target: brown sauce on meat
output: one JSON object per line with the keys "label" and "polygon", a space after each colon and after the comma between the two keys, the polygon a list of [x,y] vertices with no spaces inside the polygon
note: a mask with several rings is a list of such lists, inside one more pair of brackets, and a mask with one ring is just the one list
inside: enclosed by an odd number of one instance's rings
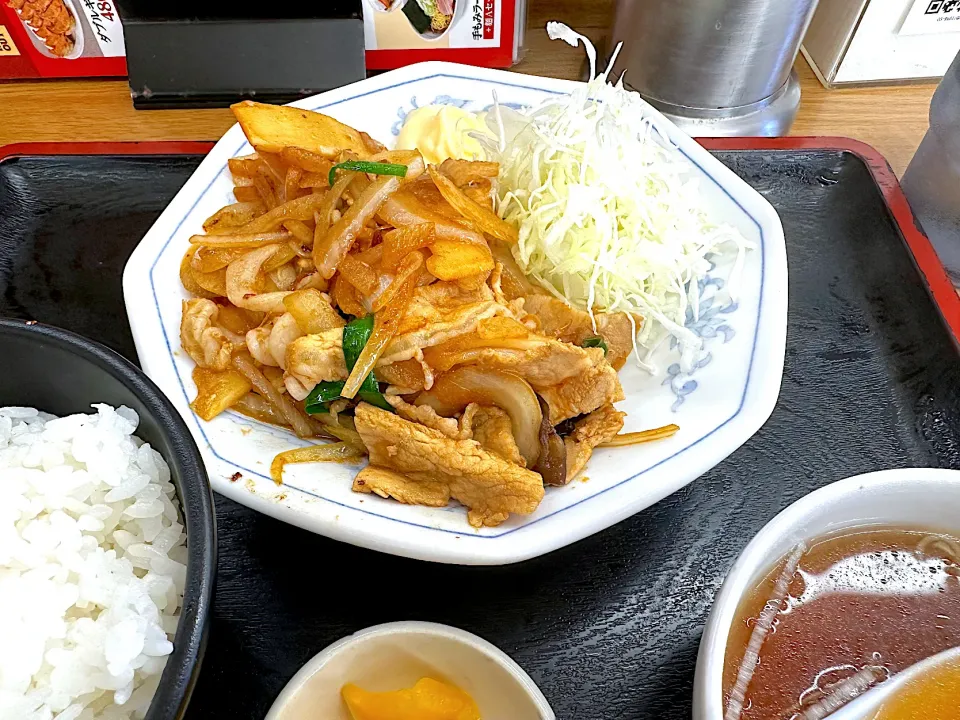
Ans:
{"label": "brown sauce on meat", "polygon": [[[760,659],[746,693],[742,720],[800,720],[804,713],[859,672],[875,675],[876,682],[940,651],[960,645],[960,539],[925,532],[888,529],[858,532],[820,539],[803,555],[782,607],[760,650]],[[728,640],[723,681],[725,704],[729,697],[755,623],[786,563],[783,559],[741,603]]]}

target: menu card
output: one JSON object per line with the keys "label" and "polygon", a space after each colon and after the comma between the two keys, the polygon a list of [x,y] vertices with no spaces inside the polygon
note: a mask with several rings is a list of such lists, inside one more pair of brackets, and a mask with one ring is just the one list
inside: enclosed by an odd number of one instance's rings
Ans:
{"label": "menu card", "polygon": [[113,0],[0,0],[0,79],[21,78],[99,76],[126,76],[126,59],[122,24]]}
{"label": "menu card", "polygon": [[[444,60],[491,67],[508,67],[519,60],[526,0],[347,0],[362,5],[367,68],[373,70],[390,69],[426,60]],[[127,67],[123,28],[116,0],[0,0],[0,79],[99,76],[126,76]],[[152,8],[159,22],[177,23],[197,16],[203,7],[189,8],[179,1],[158,5],[124,0],[124,8]],[[242,12],[235,18],[219,4],[215,14],[246,22]],[[284,8],[283,17],[294,18],[297,8]],[[319,11],[331,12],[330,4]]]}
{"label": "menu card", "polygon": [[518,61],[519,43],[516,29],[524,27],[517,13],[525,8],[526,0],[363,0],[364,24],[367,65],[368,69],[389,69],[426,60],[443,60],[492,67],[507,67]]}

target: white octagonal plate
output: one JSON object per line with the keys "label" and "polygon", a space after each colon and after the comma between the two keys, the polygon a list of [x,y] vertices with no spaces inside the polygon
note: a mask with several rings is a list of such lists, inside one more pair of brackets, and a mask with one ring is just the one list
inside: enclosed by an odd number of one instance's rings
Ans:
{"label": "white octagonal plate", "polygon": [[[284,521],[336,539],[388,553],[434,561],[465,564],[505,564],[541,555],[611,526],[671,494],[723,460],[755,433],[771,414],[780,389],[786,333],[787,275],[783,232],[777,213],[762,197],[687,136],[662,119],[672,139],[691,162],[691,176],[697,176],[707,214],[736,227],[756,246],[748,255],[736,299],[725,292],[721,269],[702,283],[701,313],[687,324],[704,339],[704,349],[693,373],[682,372],[671,348],[663,347],[657,356],[659,371],[650,375],[630,360],[620,374],[627,398],[617,406],[628,413],[625,432],[677,422],[681,429],[673,438],[645,445],[597,450],[582,477],[563,488],[549,488],[538,510],[529,517],[514,517],[499,527],[476,530],[467,525],[465,509],[454,503],[443,509],[408,506],[350,490],[358,466],[329,464],[288,466],[284,485],[276,486],[268,476],[274,454],[304,443],[284,431],[229,412],[208,423],[196,417],[188,405],[196,390],[190,378],[193,364],[179,348],[180,301],[185,297],[177,272],[190,236],[201,231],[202,221],[233,198],[227,159],[252,151],[237,125],[225,134],[159,218],[130,258],[124,273],[125,302],[143,369],[167,394],[185,418],[203,454],[214,489],[236,501]],[[409,110],[430,103],[454,104],[473,111],[488,108],[495,95],[500,103],[527,107],[576,86],[570,82],[444,63],[422,63],[294,103],[330,115],[390,144]]]}

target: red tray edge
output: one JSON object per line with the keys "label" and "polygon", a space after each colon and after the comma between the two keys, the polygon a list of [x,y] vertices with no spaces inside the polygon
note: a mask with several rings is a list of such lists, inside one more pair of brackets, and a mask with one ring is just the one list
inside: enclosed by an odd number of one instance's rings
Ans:
{"label": "red tray edge", "polygon": [[[731,138],[696,138],[708,150],[837,150],[851,153],[863,161],[880,189],[885,202],[929,289],[956,344],[960,347],[960,296],[950,280],[931,243],[918,224],[894,172],[882,154],[867,143],[844,137],[806,137],[748,138],[735,137]],[[0,161],[13,157],[31,155],[129,155],[206,154],[215,145],[211,141],[143,141],[139,142],[29,142],[0,146]]]}
{"label": "red tray edge", "polygon": [[709,150],[837,150],[851,153],[863,161],[877,184],[888,208],[952,336],[955,344],[960,348],[960,297],[930,241],[918,223],[894,172],[884,156],[869,144],[846,137],[814,136],[810,137],[746,138],[696,138],[699,143]]}
{"label": "red tray edge", "polygon": [[34,142],[16,143],[0,146],[0,161],[19,156],[42,155],[154,155],[177,154],[207,154],[216,143],[209,141],[101,141],[67,142],[58,142]]}

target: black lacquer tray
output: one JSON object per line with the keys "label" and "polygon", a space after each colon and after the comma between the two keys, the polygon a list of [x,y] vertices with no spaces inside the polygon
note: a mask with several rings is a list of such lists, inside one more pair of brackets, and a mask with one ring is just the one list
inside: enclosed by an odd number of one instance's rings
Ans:
{"label": "black lacquer tray", "polygon": [[[960,358],[956,355],[960,304],[927,240],[916,228],[891,170],[870,148],[848,141],[813,139],[705,142],[776,207],[783,221],[788,252],[790,306],[786,363],[780,400],[768,424],[730,458],[673,496],[608,530],[539,559],[501,568],[444,566],[383,555],[341,544],[284,524],[217,496],[220,564],[210,642],[187,719],[260,718],[298,667],[328,644],[363,627],[388,621],[418,619],[452,624],[481,635],[511,654],[533,676],[562,720],[689,718],[694,667],[702,626],[725,573],[753,534],[782,508],[812,490],[849,475],[895,466],[960,467]],[[131,250],[198,164],[208,143],[15,146],[0,150],[0,315],[39,320],[80,332],[136,359],[121,292],[121,272]]]}

